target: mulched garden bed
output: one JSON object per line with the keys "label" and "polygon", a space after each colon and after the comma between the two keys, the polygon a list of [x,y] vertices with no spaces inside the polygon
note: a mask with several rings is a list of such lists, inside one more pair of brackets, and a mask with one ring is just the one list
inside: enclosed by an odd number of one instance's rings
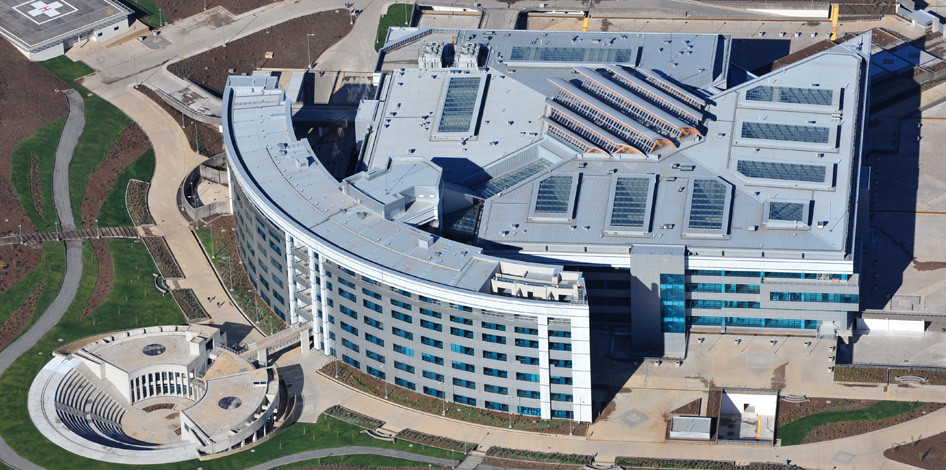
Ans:
{"label": "mulched garden bed", "polygon": [[588,465],[592,463],[594,459],[594,455],[580,454],[569,454],[516,449],[493,446],[486,453],[487,456],[499,459],[505,459],[517,461],[536,462],[559,464],[566,464],[566,466],[561,468],[574,468],[573,465]]}
{"label": "mulched garden bed", "polygon": [[883,367],[847,366],[836,366],[834,372],[834,381],[839,382],[868,383],[887,383],[887,369]]}
{"label": "mulched garden bed", "polygon": [[142,238],[158,269],[162,277],[166,279],[177,278],[183,277],[183,274],[176,260],[171,253],[164,237],[158,237],[152,236]]}
{"label": "mulched garden bed", "polygon": [[0,292],[3,292],[10,287],[14,285],[31,272],[39,265],[42,258],[42,245],[31,246],[29,245],[5,245],[0,247]]}
{"label": "mulched garden bed", "polygon": [[124,169],[136,160],[150,148],[151,144],[147,136],[137,124],[131,122],[122,132],[98,167],[92,174],[86,187],[80,207],[82,222],[85,227],[95,227],[98,214],[107,195]]}
{"label": "mulched garden bed", "polygon": [[80,320],[84,319],[103,303],[107,298],[114,284],[114,268],[111,255],[105,240],[99,239],[92,239],[91,243],[97,259],[98,269],[98,273],[94,287],[90,296],[84,307]]}
{"label": "mulched garden bed", "polygon": [[805,444],[838,439],[866,433],[903,423],[937,410],[946,405],[939,403],[927,403],[906,413],[891,417],[878,420],[836,422],[823,425],[811,431],[801,443]]}
{"label": "mulched garden bed", "polygon": [[796,465],[773,463],[752,463],[744,465],[738,465],[732,461],[723,461],[692,459],[662,459],[652,458],[618,457],[614,463],[627,469],[672,469],[676,468],[718,470],[804,470]]}
{"label": "mulched garden bed", "polygon": [[[201,155],[208,156],[216,156],[224,151],[224,145],[221,133],[217,127],[194,120],[186,116],[183,117],[185,135],[192,150]],[[181,112],[170,105],[155,92],[146,86],[141,86],[138,90],[157,104],[173,118],[180,121],[181,116]]]}
{"label": "mulched garden bed", "polygon": [[172,289],[171,293],[174,298],[190,322],[194,322],[209,319],[209,316],[192,289]]}
{"label": "mulched garden bed", "polygon": [[18,336],[23,329],[30,321],[34,314],[38,300],[43,291],[45,284],[45,280],[39,283],[25,300],[0,326],[0,349],[4,348]]}
{"label": "mulched garden bed", "polygon": [[339,405],[335,405],[324,411],[325,414],[340,420],[368,429],[375,429],[384,425],[384,421],[364,415]]}
{"label": "mulched garden bed", "polygon": [[[66,98],[55,90],[68,87],[38,64],[29,61],[8,42],[0,39],[0,119],[0,205],[3,209],[0,219],[0,235],[16,232],[21,224],[24,233],[33,232],[33,226],[22,207],[11,182],[11,155],[15,146],[48,124],[66,115],[68,108]],[[2,247],[0,251],[0,261],[9,265],[6,269],[0,270],[0,292],[15,284],[40,264],[42,250],[38,249],[12,250]]]}
{"label": "mulched garden bed", "polygon": [[39,213],[41,217],[45,218],[44,206],[42,203],[43,199],[42,192],[42,184],[40,174],[39,160],[35,155],[31,155],[30,162],[30,182],[31,196],[35,210]]}
{"label": "mulched garden bed", "polygon": [[126,191],[126,206],[133,225],[152,225],[155,223],[150,213],[148,202],[148,192],[150,188],[150,183],[134,179],[129,181]]}
{"label": "mulched garden bed", "polygon": [[214,250],[216,258],[212,260],[225,286],[230,292],[233,298],[246,315],[252,318],[259,317],[257,324],[262,330],[269,332],[268,328],[273,327],[274,331],[280,331],[287,326],[262,299],[255,290],[245,270],[236,247],[235,233],[232,215],[212,218],[207,225],[214,233]]}
{"label": "mulched garden bed", "polygon": [[465,454],[475,448],[477,444],[452,439],[441,436],[437,436],[424,433],[410,429],[405,429],[396,434],[397,439],[410,441],[416,443],[448,450],[458,451]]}
{"label": "mulched garden bed", "polygon": [[377,470],[382,467],[385,470],[419,470],[442,469],[449,469],[452,467],[443,467],[435,465],[430,465],[418,467],[388,467],[390,466],[380,467],[355,465],[335,464],[330,465],[322,465],[310,466],[290,467],[294,470],[362,470],[364,469]]}
{"label": "mulched garden bed", "polygon": [[[228,43],[226,47],[221,46],[169,65],[168,70],[183,78],[191,80],[217,96],[221,97],[228,75],[250,74],[256,68],[286,68],[305,69],[309,59],[306,38],[313,62],[328,48],[350,32],[352,28],[347,10],[340,8],[333,11],[326,11],[291,20]],[[273,52],[272,58],[266,59],[267,52]],[[307,38],[307,34],[315,35]]]}
{"label": "mulched garden bed", "polygon": [[870,367],[866,366],[836,366],[834,373],[834,380],[838,382],[867,383],[887,383],[889,369],[889,380],[891,384],[899,384],[895,377],[910,376],[914,376],[926,379],[925,384],[934,385],[946,385],[946,370],[938,369],[906,368]]}
{"label": "mulched garden bed", "polygon": [[[204,11],[204,2],[197,0],[153,0],[161,10],[164,21],[168,23],[195,15]],[[217,6],[221,6],[236,16],[268,4],[274,3],[274,0],[206,0],[206,7],[208,10]]]}
{"label": "mulched garden bed", "polygon": [[331,377],[337,376],[337,381],[379,397],[387,396],[387,400],[418,410],[433,414],[444,414],[449,418],[475,423],[504,428],[508,427],[511,420],[514,429],[555,434],[568,434],[571,429],[573,435],[584,435],[587,429],[587,423],[577,423],[563,419],[544,420],[523,415],[477,408],[447,401],[412,391],[386,382],[356,369],[341,361],[336,360],[324,365],[320,372]]}
{"label": "mulched garden bed", "polygon": [[699,415],[701,408],[701,403],[703,399],[699,398],[691,402],[674,410],[669,414],[674,415],[683,415],[694,416]]}
{"label": "mulched garden bed", "polygon": [[939,470],[946,467],[946,433],[942,433],[923,438],[922,436],[911,437],[910,441],[904,440],[903,444],[896,445],[884,451],[884,457],[909,465],[929,470]]}
{"label": "mulched garden bed", "polygon": [[781,426],[801,418],[817,413],[833,411],[849,411],[869,407],[878,401],[866,400],[838,399],[826,398],[810,398],[810,402],[796,403],[789,403],[781,400],[778,404],[776,422]]}
{"label": "mulched garden bed", "polygon": [[581,465],[569,464],[562,464],[524,461],[500,458],[490,456],[486,456],[482,463],[485,465],[501,468],[523,469],[532,470],[572,470],[581,468]]}

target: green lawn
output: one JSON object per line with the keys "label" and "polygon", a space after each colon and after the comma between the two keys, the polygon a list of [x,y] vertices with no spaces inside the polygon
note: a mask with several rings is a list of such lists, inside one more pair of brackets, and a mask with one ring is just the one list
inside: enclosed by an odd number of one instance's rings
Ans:
{"label": "green lawn", "polygon": [[426,468],[428,464],[423,462],[404,459],[369,455],[352,455],[348,456],[339,456],[327,457],[319,459],[312,459],[278,467],[274,467],[274,470],[285,470],[298,469],[322,465],[342,465],[374,468],[375,467],[419,467]]}
{"label": "green lawn", "polygon": [[168,21],[167,17],[162,14],[159,14],[158,5],[152,0],[132,0],[134,1],[125,2],[124,4],[133,8],[135,11],[138,20],[152,28],[156,28],[160,27],[159,23],[159,19],[166,24]]}
{"label": "green lawn", "polygon": [[[61,118],[45,126],[16,146],[12,154],[11,179],[21,204],[35,227],[41,232],[50,232],[56,230],[58,220],[52,194],[52,178],[56,151],[66,118]],[[30,172],[31,166],[31,158],[34,154],[38,162],[42,200],[34,203],[32,193]],[[43,212],[42,216],[35,207],[41,207]]]}
{"label": "green lawn", "polygon": [[413,6],[407,3],[391,4],[387,11],[379,20],[375,49],[379,50],[383,47],[389,27],[395,27],[408,26]]}
{"label": "green lawn", "polygon": [[[119,466],[83,458],[70,453],[53,444],[37,431],[29,418],[26,399],[32,379],[50,358],[51,351],[69,342],[101,332],[126,329],[138,326],[183,323],[184,317],[169,295],[163,298],[154,287],[151,273],[157,271],[143,244],[132,240],[116,240],[108,242],[115,268],[115,283],[107,300],[82,322],[78,319],[90,295],[97,276],[95,253],[87,242],[83,247],[84,271],[77,296],[60,323],[33,347],[15,361],[0,379],[4,399],[0,401],[0,434],[14,450],[35,463],[48,468],[112,469]],[[439,457],[461,459],[461,454],[402,441],[397,443],[376,440],[359,432],[362,428],[325,416],[316,423],[293,425],[256,447],[254,452],[244,452],[224,458],[203,462],[191,461],[179,464],[139,467],[157,470],[203,468],[207,470],[239,469],[265,462],[279,456],[288,455],[312,449],[357,445],[390,448]]]}
{"label": "green lawn", "polygon": [[46,242],[43,247],[43,253],[41,262],[37,268],[4,292],[0,294],[0,323],[6,320],[16,308],[20,306],[40,282],[47,281],[37,302],[36,309],[33,317],[24,330],[28,329],[45,310],[55,297],[62,283],[65,269],[65,249],[63,244],[59,242]]}
{"label": "green lawn", "polygon": [[63,54],[61,56],[41,62],[41,65],[58,77],[61,80],[69,84],[78,78],[92,73],[95,71],[83,62],[77,62],[73,61]]}
{"label": "green lawn", "polygon": [[809,433],[820,426],[834,422],[863,421],[877,420],[897,416],[911,411],[924,405],[926,403],[918,402],[882,401],[865,408],[848,411],[838,411],[818,413],[801,418],[783,425],[778,425],[776,438],[781,439],[781,446],[800,445]]}
{"label": "green lawn", "polygon": [[150,181],[154,172],[155,158],[153,150],[149,150],[122,171],[107,196],[98,214],[99,226],[106,227],[133,226],[126,207],[125,192],[129,179],[135,179],[146,181]]}
{"label": "green lawn", "polygon": [[82,228],[80,204],[90,177],[105,157],[121,133],[132,121],[120,110],[74,81],[79,76],[87,75],[92,69],[83,63],[74,62],[63,56],[40,63],[81,94],[85,102],[85,127],[76,147],[69,170],[70,199],[72,204],[76,227]]}

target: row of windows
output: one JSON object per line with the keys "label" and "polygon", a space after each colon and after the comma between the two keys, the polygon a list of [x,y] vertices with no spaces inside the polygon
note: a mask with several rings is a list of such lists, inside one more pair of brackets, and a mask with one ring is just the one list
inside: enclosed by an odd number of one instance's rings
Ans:
{"label": "row of windows", "polygon": [[757,301],[742,301],[720,300],[696,299],[687,299],[686,304],[687,308],[710,309],[735,308],[747,308],[756,309],[760,308],[760,303]]}
{"label": "row of windows", "polygon": [[688,319],[691,325],[719,326],[748,327],[784,328],[807,329],[816,329],[820,327],[821,321],[814,320],[792,319],[747,318],[741,317],[723,317],[701,316],[692,316]]}
{"label": "row of windows", "polygon": [[687,275],[707,276],[730,277],[744,277],[767,278],[792,279],[819,280],[834,280],[847,281],[851,275],[847,274],[804,273],[802,272],[771,272],[749,271],[713,270],[686,270]]}
{"label": "row of windows", "polygon": [[859,299],[858,294],[826,293],[792,292],[770,292],[770,300],[775,301],[804,302],[835,303],[858,303]]}
{"label": "row of windows", "polygon": [[731,284],[709,283],[686,283],[686,291],[689,292],[714,293],[728,293],[751,294],[759,294],[760,290],[760,286],[757,284]]}

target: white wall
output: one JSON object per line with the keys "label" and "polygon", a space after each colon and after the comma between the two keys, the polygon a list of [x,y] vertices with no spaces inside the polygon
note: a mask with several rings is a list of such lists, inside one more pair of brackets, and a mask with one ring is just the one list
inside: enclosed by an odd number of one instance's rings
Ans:
{"label": "white wall", "polygon": [[721,415],[729,415],[742,414],[746,405],[750,405],[758,415],[765,415],[774,416],[776,412],[777,399],[777,395],[773,394],[757,394],[735,393],[724,392],[721,405]]}
{"label": "white wall", "polygon": [[874,332],[904,333],[911,335],[923,335],[925,328],[925,321],[921,320],[892,320],[888,318],[879,319],[876,318],[872,319],[857,319],[857,330],[861,331]]}

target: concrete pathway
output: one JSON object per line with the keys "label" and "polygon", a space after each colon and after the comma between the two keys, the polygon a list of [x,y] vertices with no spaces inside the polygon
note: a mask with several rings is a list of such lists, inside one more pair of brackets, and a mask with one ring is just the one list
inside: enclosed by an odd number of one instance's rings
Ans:
{"label": "concrete pathway", "polygon": [[[179,210],[177,204],[177,194],[179,186],[187,174],[206,159],[191,150],[185,135],[178,122],[147,97],[131,89],[126,89],[125,93],[111,97],[110,101],[139,124],[149,137],[154,148],[156,159],[155,171],[148,197],[149,208],[156,225],[149,230],[155,235],[164,236],[170,249],[181,268],[184,278],[175,281],[174,288],[190,288],[210,316],[212,324],[222,327],[228,334],[228,341],[240,340],[246,343],[257,341],[264,337],[263,333],[256,327],[243,337],[234,337],[231,333],[240,332],[240,336],[244,334],[245,325],[254,325],[237,307],[230,302],[228,294],[214,270],[202,247],[191,231],[191,227]],[[242,328],[228,328],[229,324]],[[220,307],[216,305],[221,301],[225,302]]]}
{"label": "concrete pathway", "polygon": [[361,446],[350,446],[327,449],[322,449],[303,452],[279,458],[263,464],[248,468],[247,470],[265,470],[276,467],[314,459],[335,456],[358,455],[375,455],[394,458],[407,459],[442,466],[457,466],[458,460],[438,458],[403,451],[381,448]]}
{"label": "concrete pathway", "polygon": [[[83,270],[82,255],[82,242],[78,240],[66,241],[66,269],[61,287],[53,301],[32,327],[0,353],[0,376],[4,373],[14,361],[28,350],[59,322],[77,294]],[[79,137],[83,132],[85,120],[84,113],[84,103],[79,93],[74,90],[66,90],[65,94],[69,105],[69,113],[57,148],[53,179],[53,196],[58,217],[64,230],[74,230],[75,226],[69,193],[69,164]],[[42,468],[18,455],[0,437],[0,460],[15,468],[23,470],[37,470]]]}
{"label": "concrete pathway", "polygon": [[72,89],[62,91],[67,98],[69,109],[68,116],[60,137],[55,157],[53,180],[53,197],[62,231],[70,231],[76,229],[71,203],[69,183],[69,167],[77,142],[83,131],[85,123],[84,102],[80,94]]}

